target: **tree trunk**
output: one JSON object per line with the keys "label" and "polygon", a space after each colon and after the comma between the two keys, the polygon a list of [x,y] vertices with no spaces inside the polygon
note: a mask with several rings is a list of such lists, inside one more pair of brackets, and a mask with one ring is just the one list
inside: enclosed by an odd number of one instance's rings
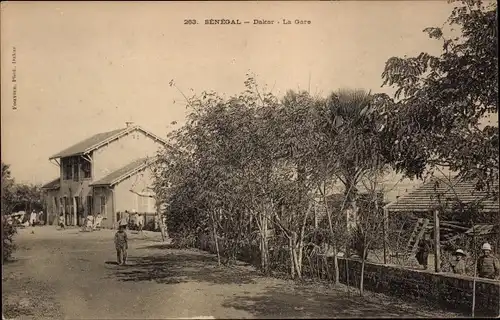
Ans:
{"label": "tree trunk", "polygon": [[265,217],[264,217],[262,213],[260,213],[258,218],[257,220],[259,229],[260,237],[260,239],[261,269],[265,274],[269,274],[268,252],[267,237],[267,221]]}
{"label": "tree trunk", "polygon": [[311,206],[309,206],[304,216],[301,227],[300,233],[300,237],[298,240],[298,266],[301,274],[302,276],[302,269],[303,251],[305,232],[305,227],[307,223],[307,219],[311,211]]}
{"label": "tree trunk", "polygon": [[339,271],[338,254],[338,250],[337,245],[335,242],[333,245],[334,263],[334,281],[336,285],[338,285],[340,281],[339,278]]}
{"label": "tree trunk", "polygon": [[[158,220],[158,224],[161,234],[163,243],[166,239],[165,229],[163,221],[163,218],[160,209],[160,204],[159,199],[156,198],[155,200],[156,206],[156,216]],[[155,227],[156,229],[156,226]]]}
{"label": "tree trunk", "polygon": [[291,278],[294,279],[295,277],[295,265],[293,256],[293,242],[292,238],[289,238],[289,245],[290,263],[290,268]]}
{"label": "tree trunk", "polygon": [[360,285],[359,290],[360,288],[360,296],[363,296],[364,290],[364,278],[365,264],[367,251],[366,246],[363,249],[362,256],[363,254],[361,266]]}
{"label": "tree trunk", "polygon": [[292,252],[293,254],[293,259],[297,276],[298,279],[302,279],[301,268],[299,264],[297,253],[297,244],[296,246],[297,237],[295,233],[293,235],[293,241],[294,243]]}
{"label": "tree trunk", "polygon": [[350,296],[349,279],[349,272],[348,257],[345,257],[346,274],[346,287],[348,292],[348,296]]}
{"label": "tree trunk", "polygon": [[355,225],[357,221],[357,203],[356,199],[357,195],[357,192],[355,184],[351,182],[347,179],[345,194],[345,198],[347,203],[349,204],[347,208],[345,208],[346,219],[348,235],[350,236]]}
{"label": "tree trunk", "polygon": [[216,251],[218,264],[219,268],[221,264],[220,253],[219,249],[218,238],[216,229],[215,216],[214,218],[215,213],[213,211],[212,214],[212,219],[213,235],[216,248]]}

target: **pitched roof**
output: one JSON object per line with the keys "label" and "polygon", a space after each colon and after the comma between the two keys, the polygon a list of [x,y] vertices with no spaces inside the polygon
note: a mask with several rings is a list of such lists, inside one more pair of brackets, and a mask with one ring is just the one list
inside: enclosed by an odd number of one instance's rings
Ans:
{"label": "pitched roof", "polygon": [[147,135],[152,137],[156,140],[162,142],[160,143],[167,144],[164,140],[150,132],[144,129],[139,126],[131,126],[133,127],[128,127],[114,130],[109,132],[99,133],[92,136],[69,147],[50,157],[49,160],[59,158],[75,155],[85,154],[94,150],[114,140],[119,138],[124,135],[133,131],[137,130],[141,131]]}
{"label": "pitched roof", "polygon": [[[434,178],[395,201],[387,205],[385,208],[392,212],[427,212],[438,205],[438,194],[441,198],[441,202],[452,202],[457,198],[464,203],[471,203],[477,201],[483,206],[482,210],[485,212],[499,212],[499,206],[498,197],[493,197],[485,191],[480,191],[476,189],[474,181],[459,180],[455,177],[448,180],[441,178]],[[498,189],[498,181],[493,188]]]}
{"label": "pitched roof", "polygon": [[120,182],[150,165],[155,161],[155,158],[140,158],[115,171],[111,173],[99,180],[90,184],[93,186],[112,186]]}
{"label": "pitched roof", "polygon": [[58,178],[55,179],[47,183],[40,188],[44,189],[59,189],[60,187],[60,179]]}

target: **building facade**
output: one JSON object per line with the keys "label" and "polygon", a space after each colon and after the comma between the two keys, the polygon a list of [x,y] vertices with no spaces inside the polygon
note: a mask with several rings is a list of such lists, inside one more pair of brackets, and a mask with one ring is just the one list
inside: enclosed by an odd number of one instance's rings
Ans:
{"label": "building facade", "polygon": [[63,214],[67,225],[82,225],[88,214],[95,215],[99,213],[104,217],[103,226],[112,228],[115,224],[117,219],[117,213],[127,210],[148,213],[154,213],[156,208],[152,191],[152,176],[150,169],[156,158],[157,151],[166,143],[163,139],[140,127],[128,124],[125,128],[97,134],[70,147],[48,158],[60,167],[60,176],[42,187],[45,192],[45,204],[49,224],[57,224],[58,216]]}

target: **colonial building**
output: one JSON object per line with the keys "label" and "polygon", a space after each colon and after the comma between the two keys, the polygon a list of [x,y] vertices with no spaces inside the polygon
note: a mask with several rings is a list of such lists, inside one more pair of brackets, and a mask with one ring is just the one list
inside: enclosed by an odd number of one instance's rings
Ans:
{"label": "colonial building", "polygon": [[127,127],[108,132],[97,134],[70,147],[50,157],[49,160],[54,162],[60,167],[60,176],[42,187],[45,192],[45,202],[49,224],[56,224],[58,215],[63,214],[67,225],[82,225],[86,216],[90,214],[95,215],[99,213],[104,216],[103,227],[113,227],[117,220],[117,213],[127,210],[148,213],[154,213],[156,209],[154,199],[151,188],[152,184],[152,176],[149,168],[155,160],[157,150],[166,144],[164,140],[139,126],[133,126],[127,122]]}

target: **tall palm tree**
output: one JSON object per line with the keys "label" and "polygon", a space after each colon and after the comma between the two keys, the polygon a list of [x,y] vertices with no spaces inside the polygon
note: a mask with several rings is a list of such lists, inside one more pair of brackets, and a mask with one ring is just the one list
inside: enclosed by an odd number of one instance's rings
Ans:
{"label": "tall palm tree", "polygon": [[337,162],[336,176],[344,186],[346,215],[349,231],[357,219],[357,209],[358,186],[362,179],[368,175],[382,171],[383,166],[380,162],[379,152],[380,140],[377,133],[379,124],[379,120],[376,116],[372,93],[362,89],[341,89],[331,94],[327,100],[327,105],[330,115],[330,128],[334,133],[336,149],[342,151],[336,156]]}

